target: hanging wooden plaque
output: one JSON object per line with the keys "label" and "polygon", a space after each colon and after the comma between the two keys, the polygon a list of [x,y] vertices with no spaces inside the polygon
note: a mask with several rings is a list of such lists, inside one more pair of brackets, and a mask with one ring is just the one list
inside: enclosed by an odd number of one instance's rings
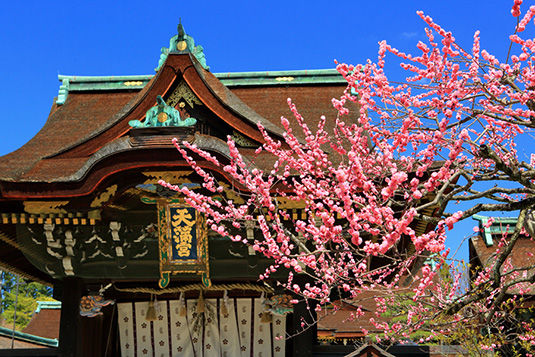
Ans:
{"label": "hanging wooden plaque", "polygon": [[164,289],[169,283],[170,279],[170,275],[182,273],[195,273],[201,275],[203,283],[208,288],[211,284],[209,277],[208,244],[206,222],[204,216],[193,208],[187,205],[179,203],[168,203],[160,202],[158,205],[159,239],[160,257],[160,277],[159,286]]}

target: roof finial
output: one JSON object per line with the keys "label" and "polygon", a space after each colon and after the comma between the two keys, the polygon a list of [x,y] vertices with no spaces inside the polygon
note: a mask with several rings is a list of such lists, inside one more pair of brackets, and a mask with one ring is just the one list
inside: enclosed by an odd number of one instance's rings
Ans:
{"label": "roof finial", "polygon": [[181,22],[181,18],[179,18],[178,31],[178,36],[180,39],[184,39],[185,35],[186,35],[182,24]]}
{"label": "roof finial", "polygon": [[169,53],[192,53],[199,62],[204,69],[209,70],[209,68],[206,64],[205,56],[203,52],[203,47],[199,45],[196,47],[193,37],[187,35],[181,22],[181,18],[179,18],[179,23],[177,27],[178,34],[171,38],[169,48],[162,47],[161,51],[160,60],[157,67],[154,71],[158,71],[166,60]]}

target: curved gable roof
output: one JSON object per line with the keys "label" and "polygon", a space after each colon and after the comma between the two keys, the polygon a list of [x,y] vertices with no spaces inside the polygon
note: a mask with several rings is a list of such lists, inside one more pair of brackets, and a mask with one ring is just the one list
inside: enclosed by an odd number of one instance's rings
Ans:
{"label": "curved gable roof", "polygon": [[[256,126],[259,122],[271,133],[281,137],[283,133],[282,129],[257,113],[228,89],[212,74],[201,67],[191,54],[170,54],[160,70],[140,92],[124,91],[111,92],[107,91],[83,91],[70,93],[62,106],[55,104],[46,124],[37,135],[20,149],[0,158],[0,180],[14,182],[50,182],[53,174],[53,181],[69,181],[73,171],[81,169],[91,157],[103,147],[126,135],[130,131],[129,121],[143,119],[147,110],[154,106],[158,95],[166,96],[178,81],[184,80],[192,91],[214,115],[244,136],[256,141],[262,141],[262,137]],[[61,175],[69,171],[71,175]]]}

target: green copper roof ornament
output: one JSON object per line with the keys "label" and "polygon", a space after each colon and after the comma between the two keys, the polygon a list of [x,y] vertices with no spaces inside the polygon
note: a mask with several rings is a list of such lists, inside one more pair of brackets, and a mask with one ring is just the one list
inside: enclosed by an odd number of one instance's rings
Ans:
{"label": "green copper roof ornament", "polygon": [[57,105],[63,105],[65,102],[69,92],[70,82],[68,78],[64,78],[66,79],[62,79],[62,84],[60,87],[58,95],[56,102]]}
{"label": "green copper roof ornament", "polygon": [[193,38],[185,33],[184,27],[182,25],[180,20],[178,27],[178,34],[172,37],[170,40],[169,48],[163,47],[161,49],[161,53],[158,65],[155,69],[157,73],[167,58],[169,53],[192,53],[199,62],[204,69],[209,70],[210,68],[206,65],[206,61],[205,56],[203,52],[203,47],[199,45],[195,46],[195,42]]}
{"label": "green copper roof ornament", "polygon": [[167,105],[162,97],[158,95],[157,98],[157,105],[151,108],[147,111],[145,121],[133,120],[129,121],[129,125],[133,128],[169,127],[187,127],[195,125],[197,121],[195,118],[191,118],[181,119],[179,111],[175,108]]}

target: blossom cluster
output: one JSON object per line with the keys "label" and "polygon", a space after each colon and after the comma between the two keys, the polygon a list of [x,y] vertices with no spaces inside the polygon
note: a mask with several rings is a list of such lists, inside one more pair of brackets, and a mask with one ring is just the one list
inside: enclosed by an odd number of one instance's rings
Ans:
{"label": "blossom cluster", "polygon": [[[483,210],[515,210],[534,193],[535,168],[518,157],[516,139],[535,125],[535,41],[514,35],[510,38],[520,52],[511,56],[511,65],[481,49],[479,32],[475,33],[471,51],[467,52],[457,43],[455,37],[421,12],[417,13],[426,24],[427,43],[418,42],[419,55],[404,54],[384,41],[379,43],[378,61],[355,65],[338,64],[337,69],[349,84],[342,96],[331,101],[338,114],[335,118],[322,117],[314,128],[300,115],[297,106],[288,99],[293,118],[280,118],[285,135],[278,137],[259,124],[264,143],[255,153],[269,156],[273,162],[269,169],[260,169],[241,153],[232,138],[228,138],[229,157],[223,162],[208,152],[188,143],[174,143],[182,156],[203,181],[203,192],[161,183],[181,192],[191,205],[206,215],[211,229],[230,239],[250,245],[274,263],[259,276],[265,281],[276,271],[287,270],[286,288],[304,298],[317,300],[320,305],[330,303],[335,291],[349,298],[357,298],[364,291],[381,291],[393,295],[411,275],[410,304],[406,306],[406,325],[375,321],[376,327],[388,333],[411,333],[423,327],[427,316],[448,312],[452,326],[433,330],[432,336],[451,333],[450,328],[464,319],[465,307],[471,304],[477,309],[489,311],[489,319],[498,316],[492,304],[507,288],[529,290],[529,285],[513,284],[521,275],[506,272],[514,269],[506,259],[496,258],[496,264],[484,268],[474,277],[473,286],[492,286],[492,292],[471,301],[470,294],[461,292],[461,274],[454,274],[448,284],[437,284],[439,270],[447,265],[449,254],[446,245],[447,232],[459,221]],[[400,84],[389,81],[385,68],[387,54],[399,58],[408,74],[406,82]],[[478,188],[477,183],[508,179],[520,188]],[[223,194],[227,189],[214,174],[220,166],[234,189],[233,200]],[[470,209],[447,213],[448,202],[476,201]],[[515,33],[521,33],[535,15],[535,7],[531,7],[519,22]],[[295,202],[301,213],[300,218],[290,217],[282,202]],[[243,235],[247,222],[251,222],[258,234],[251,239]],[[314,282],[301,285],[294,280],[295,274],[307,274]],[[379,316],[387,311],[388,300],[377,298]],[[519,18],[522,0],[514,0],[512,15]],[[355,113],[347,109],[349,101],[358,104]],[[334,121],[334,130],[326,129],[326,120]],[[492,204],[480,205],[478,199],[488,199]],[[525,334],[525,341],[534,341],[533,335]],[[496,277],[497,271],[507,277]]]}

